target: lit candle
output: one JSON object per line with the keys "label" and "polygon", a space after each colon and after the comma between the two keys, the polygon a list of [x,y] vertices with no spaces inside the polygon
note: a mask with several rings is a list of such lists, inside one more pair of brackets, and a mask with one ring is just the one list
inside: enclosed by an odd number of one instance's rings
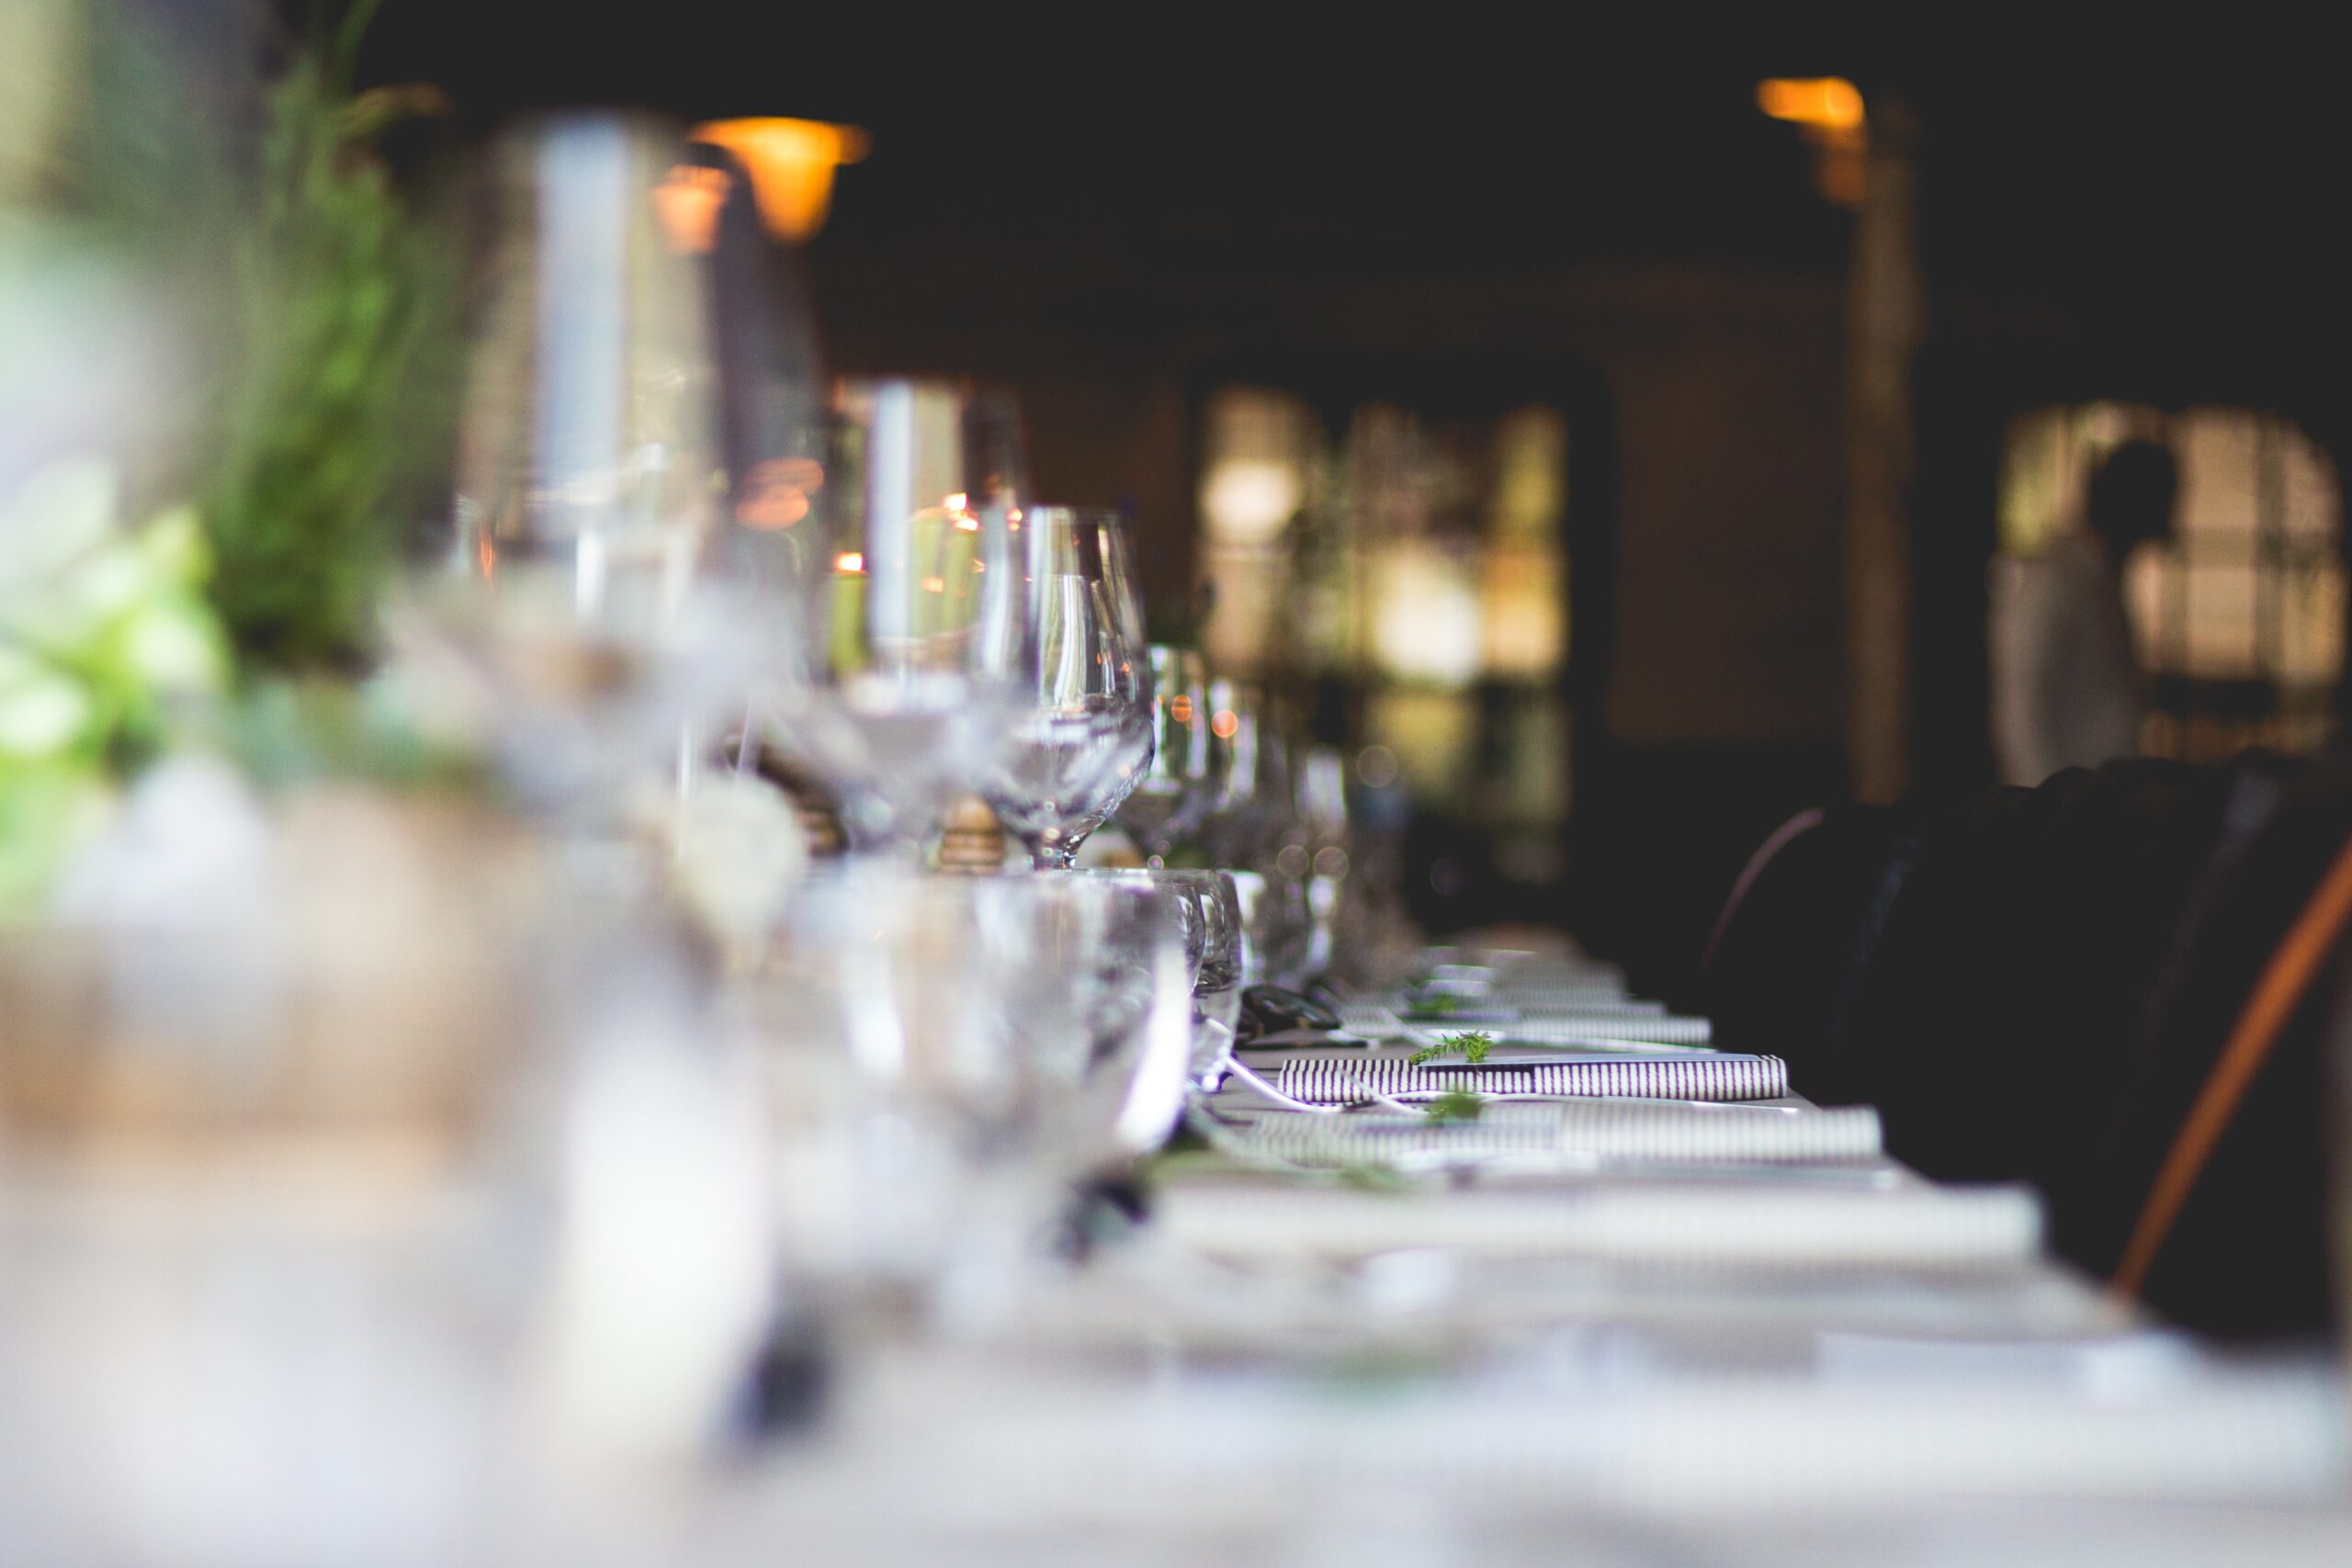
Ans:
{"label": "lit candle", "polygon": [[863,554],[849,550],[837,556],[832,583],[829,633],[829,650],[831,666],[836,672],[853,672],[865,668],[864,637],[865,596],[868,586]]}

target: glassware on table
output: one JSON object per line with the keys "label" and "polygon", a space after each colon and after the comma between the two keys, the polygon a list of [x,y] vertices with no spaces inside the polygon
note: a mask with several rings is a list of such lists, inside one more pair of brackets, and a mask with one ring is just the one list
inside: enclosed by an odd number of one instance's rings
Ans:
{"label": "glassware on table", "polygon": [[439,581],[424,581],[405,620],[410,652],[446,692],[469,690],[509,769],[527,795],[563,800],[610,793],[629,775],[694,753],[690,734],[739,703],[758,657],[752,646],[782,606],[745,606],[709,570],[719,457],[706,276],[663,237],[655,193],[680,160],[684,141],[661,122],[612,113],[579,113],[540,120],[506,135],[492,158],[499,203],[486,317],[471,353],[458,459],[454,520]]}
{"label": "glassware on table", "polygon": [[851,864],[805,884],[786,917],[777,968],[752,995],[768,1064],[787,1270],[831,1293],[841,1310],[892,1303],[954,1314],[1023,1269],[1079,1177],[1157,1145],[1179,1112],[1190,1016],[1180,923],[1153,890],[1079,878],[938,878],[870,862]]}
{"label": "glassware on table", "polygon": [[1010,733],[981,791],[1009,832],[1023,841],[1038,869],[1069,869],[1083,840],[1118,808],[1143,778],[1154,756],[1151,671],[1140,637],[1140,608],[1121,529],[1115,513],[1035,506],[1017,535],[1026,592],[1019,627],[1008,628],[1004,644],[1020,649],[1021,682],[1012,698]]}
{"label": "glassware on table", "polygon": [[1134,840],[1150,867],[1163,866],[1205,816],[1212,804],[1210,716],[1207,707],[1205,665],[1197,651],[1154,643],[1147,649],[1153,686],[1151,715],[1154,746],[1150,762],[1117,813],[1117,825]]}
{"label": "glassware on table", "polygon": [[1311,921],[1307,950],[1302,961],[1303,975],[1319,976],[1333,966],[1350,866],[1345,760],[1337,748],[1320,743],[1306,747],[1297,761],[1297,810],[1307,904]]}
{"label": "glassware on table", "polygon": [[1288,758],[1269,696],[1262,687],[1221,677],[1208,682],[1209,753],[1207,803],[1195,834],[1201,845],[1217,864],[1237,867],[1253,866],[1274,852],[1277,839],[1295,812]]}
{"label": "glassware on table", "polygon": [[1083,872],[1080,876],[1148,888],[1167,901],[1180,921],[1193,1005],[1190,1076],[1196,1083],[1215,1075],[1229,1049],[1239,1015],[1242,987],[1247,982],[1247,940],[1239,889],[1234,873],[1202,869],[1117,869]]}
{"label": "glassware on table", "polygon": [[566,1528],[609,1503],[516,1483],[587,1454],[673,1474],[725,1419],[775,1284],[752,1216],[768,1189],[739,1129],[747,1098],[726,1079],[703,1009],[711,990],[694,942],[653,908],[623,908],[571,883],[577,858],[488,807],[351,789],[296,791],[272,812],[265,886],[129,922],[26,931],[0,944],[0,1258],[1,1451],[23,1460],[0,1484],[0,1512],[64,1561],[439,1562],[463,1555],[489,1517],[527,1536],[540,1524],[528,1496],[563,1495]]}
{"label": "glassware on table", "polygon": [[1231,869],[1240,903],[1245,936],[1245,965],[1249,982],[1295,985],[1306,972],[1313,928],[1308,889],[1312,857],[1304,840],[1290,754],[1269,695],[1261,688],[1222,678],[1209,683],[1213,784],[1210,807],[1196,835],[1212,860]]}
{"label": "glassware on table", "polygon": [[1027,606],[1022,568],[1024,468],[1017,417],[1006,395],[947,381],[845,380],[836,389],[831,450],[822,488],[823,541],[804,581],[801,667],[776,695],[777,741],[834,788],[855,847],[913,854],[955,798],[976,790],[1000,749],[1027,670]]}

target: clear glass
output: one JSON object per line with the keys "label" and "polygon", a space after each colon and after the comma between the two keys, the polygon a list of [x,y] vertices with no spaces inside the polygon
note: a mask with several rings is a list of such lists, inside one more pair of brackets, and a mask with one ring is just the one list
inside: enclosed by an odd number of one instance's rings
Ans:
{"label": "clear glass", "polygon": [[820,494],[825,543],[803,584],[802,660],[775,702],[781,748],[828,783],[843,800],[842,818],[856,848],[913,856],[953,800],[976,789],[1001,749],[1030,660],[1027,596],[1021,580],[1024,468],[1018,417],[1007,395],[958,383],[909,380],[845,380],[835,390],[831,457]]}
{"label": "clear glass", "polygon": [[1253,685],[1219,677],[1209,683],[1210,788],[1196,836],[1206,853],[1219,866],[1250,869],[1273,853],[1279,836],[1293,818],[1292,789],[1286,753],[1266,693]]}
{"label": "clear glass", "polygon": [[1211,807],[1211,736],[1204,663],[1198,652],[1164,644],[1153,644],[1147,649],[1154,690],[1150,713],[1155,744],[1150,763],[1117,813],[1117,825],[1133,838],[1149,867],[1164,866],[1185,842]]}
{"label": "clear glass", "polygon": [[756,657],[752,641],[775,616],[746,605],[710,570],[721,465],[707,274],[666,239],[655,194],[682,157],[683,139],[662,122],[604,112],[547,118],[506,135],[492,160],[497,200],[484,321],[470,355],[451,527],[438,564],[398,618],[406,653],[485,694],[486,728],[525,795],[539,799],[610,795],[631,775],[692,752],[680,739],[740,703]]}
{"label": "clear glass", "polygon": [[1190,1014],[1180,917],[1151,889],[1074,877],[936,878],[886,863],[852,863],[806,883],[786,916],[775,965],[752,991],[776,1123],[785,1269],[871,1327],[873,1308],[896,1303],[927,1315],[984,1310],[1028,1264],[1077,1179],[1158,1146],[1180,1109]]}
{"label": "clear glass", "polygon": [[1038,869],[1069,869],[1083,840],[1121,806],[1146,773],[1154,755],[1152,680],[1139,632],[1140,608],[1121,529],[1115,513],[1034,507],[1021,538],[1026,593],[1023,624],[1005,642],[1021,647],[1023,670],[1007,740],[982,792],[1008,831],[1026,845]]}
{"label": "clear glass", "polygon": [[1197,840],[1216,863],[1235,872],[1243,911],[1246,963],[1252,983],[1295,984],[1309,971],[1315,920],[1310,900],[1315,842],[1301,813],[1300,780],[1271,699],[1262,688],[1220,678],[1209,683],[1212,802],[1197,831]]}
{"label": "clear glass", "polygon": [[1242,903],[1236,877],[1227,872],[1200,869],[1122,869],[1082,872],[1077,876],[1148,888],[1168,904],[1181,926],[1193,999],[1193,1029],[1189,1072],[1194,1082],[1214,1077],[1229,1051],[1239,1012],[1241,990],[1247,979],[1248,951]]}
{"label": "clear glass", "polygon": [[[1303,876],[1311,924],[1302,971],[1307,977],[1329,972],[1337,958],[1351,861],[1345,758],[1334,747],[1317,743],[1303,750],[1296,761],[1297,811]],[[1278,855],[1278,869],[1290,874],[1295,863]]]}

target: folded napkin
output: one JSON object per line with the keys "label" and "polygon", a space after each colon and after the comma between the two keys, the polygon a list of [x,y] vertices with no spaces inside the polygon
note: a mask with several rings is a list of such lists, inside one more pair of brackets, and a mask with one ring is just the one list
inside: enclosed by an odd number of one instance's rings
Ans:
{"label": "folded napkin", "polygon": [[1177,1245],[1227,1258],[1351,1260],[1403,1249],[1435,1249],[1466,1256],[1553,1258],[1723,1265],[1863,1266],[1961,1269],[2021,1261],[2033,1256],[2041,1240],[2040,1207],[2027,1189],[1910,1186],[1880,1190],[1756,1179],[1654,1182],[1541,1190],[1504,1187],[1393,1194],[1348,1187],[1205,1179],[1170,1182],[1154,1200],[1154,1226]]}
{"label": "folded napkin", "polygon": [[1658,1099],[1709,1101],[1740,1101],[1781,1098],[1788,1093],[1785,1064],[1778,1057],[1723,1054],[1570,1057],[1533,1064],[1480,1066],[1434,1064],[1417,1067],[1399,1056],[1366,1052],[1359,1057],[1324,1054],[1283,1063],[1276,1085],[1282,1093],[1310,1103],[1341,1104],[1375,1095],[1408,1100],[1464,1090],[1483,1095],[1524,1095]]}
{"label": "folded napkin", "polygon": [[1408,1019],[1395,1010],[1382,1005],[1356,1003],[1339,1009],[1343,1026],[1349,1032],[1381,1039],[1416,1038],[1478,1028],[1499,1038],[1544,1043],[1611,1039],[1670,1044],[1707,1044],[1713,1037],[1709,1019],[1677,1016],[1648,1009],[1553,1009],[1519,1006],[1475,1009],[1450,1017]]}
{"label": "folded napkin", "polygon": [[1828,1109],[1601,1100],[1584,1101],[1500,1103],[1489,1106],[1474,1122],[1441,1122],[1416,1115],[1272,1113],[1259,1118],[1244,1135],[1244,1145],[1275,1162],[1322,1167],[1474,1164],[1483,1160],[1561,1156],[1632,1163],[1693,1164],[1850,1162],[1875,1160],[1883,1152],[1880,1119],[1870,1108]]}
{"label": "folded napkin", "polygon": [[1500,1037],[1533,1043],[1564,1043],[1585,1039],[1615,1039],[1676,1044],[1706,1044],[1712,1041],[1712,1021],[1698,1017],[1521,1009],[1520,1017],[1497,1033]]}

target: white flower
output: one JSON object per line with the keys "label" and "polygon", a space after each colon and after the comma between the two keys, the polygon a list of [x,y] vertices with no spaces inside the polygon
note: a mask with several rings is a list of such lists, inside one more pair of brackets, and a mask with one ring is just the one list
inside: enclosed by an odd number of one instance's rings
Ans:
{"label": "white flower", "polygon": [[786,797],[775,787],[756,778],[718,773],[697,781],[677,824],[675,874],[681,898],[701,924],[739,956],[755,951],[776,919],[792,886],[806,868],[807,849],[797,817]]}

